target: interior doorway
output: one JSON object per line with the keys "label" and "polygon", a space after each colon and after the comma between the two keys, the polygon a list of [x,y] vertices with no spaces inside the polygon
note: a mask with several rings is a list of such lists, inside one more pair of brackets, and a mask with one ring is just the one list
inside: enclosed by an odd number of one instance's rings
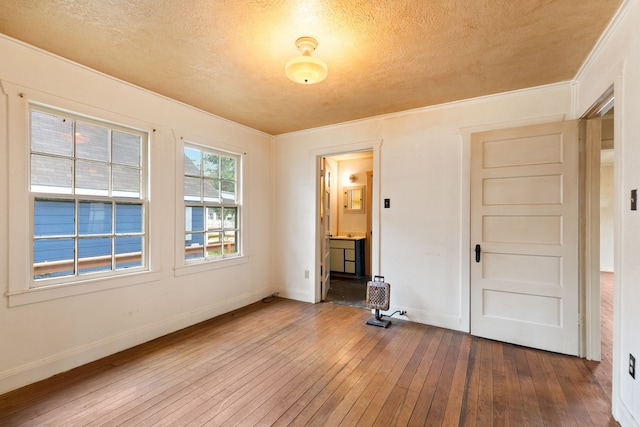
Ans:
{"label": "interior doorway", "polygon": [[324,215],[325,220],[329,218],[330,223],[325,225],[329,228],[330,261],[323,263],[323,269],[327,264],[329,273],[328,289],[322,300],[328,302],[365,308],[366,284],[372,271],[373,237],[373,186],[374,150],[367,150],[323,156],[323,160],[332,171],[331,180],[331,212]]}
{"label": "interior doorway", "polygon": [[582,118],[585,122],[585,157],[583,161],[584,169],[584,206],[583,210],[584,226],[583,235],[584,257],[583,261],[585,314],[584,349],[583,356],[590,360],[604,361],[606,366],[611,366],[612,340],[613,309],[611,298],[613,294],[614,238],[614,172],[615,168],[614,143],[614,93],[612,85]]}
{"label": "interior doorway", "polygon": [[600,251],[600,306],[601,345],[600,358],[603,372],[608,373],[602,384],[611,384],[613,359],[613,313],[614,271],[614,174],[615,167],[614,156],[614,109],[612,108],[602,117],[601,124],[600,191],[599,203],[600,207]]}

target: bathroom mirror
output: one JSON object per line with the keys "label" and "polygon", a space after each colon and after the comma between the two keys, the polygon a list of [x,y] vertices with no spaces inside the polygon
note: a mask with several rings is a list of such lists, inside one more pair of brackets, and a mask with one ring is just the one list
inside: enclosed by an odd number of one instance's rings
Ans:
{"label": "bathroom mirror", "polygon": [[344,187],[343,204],[345,213],[364,213],[364,186],[351,186],[349,187]]}

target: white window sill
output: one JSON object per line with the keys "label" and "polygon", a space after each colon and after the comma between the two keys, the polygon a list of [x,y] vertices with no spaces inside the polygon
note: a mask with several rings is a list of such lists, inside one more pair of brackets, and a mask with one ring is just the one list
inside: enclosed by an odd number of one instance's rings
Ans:
{"label": "white window sill", "polygon": [[205,260],[188,264],[174,268],[174,275],[177,277],[220,269],[244,264],[248,263],[247,256],[240,256],[231,258],[207,261]]}
{"label": "white window sill", "polygon": [[149,272],[140,272],[129,274],[91,279],[56,285],[39,287],[21,291],[15,291],[7,293],[8,299],[9,307],[13,307],[80,295],[128,286],[130,286],[157,281],[162,277],[161,271],[153,271]]}

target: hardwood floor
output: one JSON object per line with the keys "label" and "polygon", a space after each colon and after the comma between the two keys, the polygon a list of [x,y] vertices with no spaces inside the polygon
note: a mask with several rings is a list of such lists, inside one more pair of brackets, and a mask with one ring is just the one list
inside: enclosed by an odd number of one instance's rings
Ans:
{"label": "hardwood floor", "polygon": [[332,304],[307,304],[278,298],[271,303],[258,303],[1,396],[0,401],[0,426],[104,426],[219,425],[230,426],[343,425],[384,426],[427,425],[598,426],[617,425],[611,416],[610,361],[599,363],[477,338],[460,332],[397,320],[387,329],[364,325],[370,312],[356,308]]}
{"label": "hardwood floor", "polygon": [[613,302],[614,274],[610,272],[601,272],[601,361],[598,365],[593,365],[594,375],[597,380],[605,389],[610,396],[612,384],[612,367],[613,359],[612,355],[613,347]]}

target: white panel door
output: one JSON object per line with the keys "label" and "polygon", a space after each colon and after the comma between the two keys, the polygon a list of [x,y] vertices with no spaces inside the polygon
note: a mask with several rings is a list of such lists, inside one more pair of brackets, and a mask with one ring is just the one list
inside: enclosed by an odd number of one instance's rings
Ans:
{"label": "white panel door", "polygon": [[568,121],[472,134],[471,142],[471,333],[477,336],[560,353],[579,355],[579,252],[578,121]]}
{"label": "white panel door", "polygon": [[325,300],[330,286],[331,252],[330,245],[331,231],[330,214],[331,208],[330,204],[331,198],[331,190],[330,186],[331,178],[331,170],[327,159],[323,157],[321,160],[320,198],[320,220],[323,234],[322,239],[321,279],[321,300]]}

